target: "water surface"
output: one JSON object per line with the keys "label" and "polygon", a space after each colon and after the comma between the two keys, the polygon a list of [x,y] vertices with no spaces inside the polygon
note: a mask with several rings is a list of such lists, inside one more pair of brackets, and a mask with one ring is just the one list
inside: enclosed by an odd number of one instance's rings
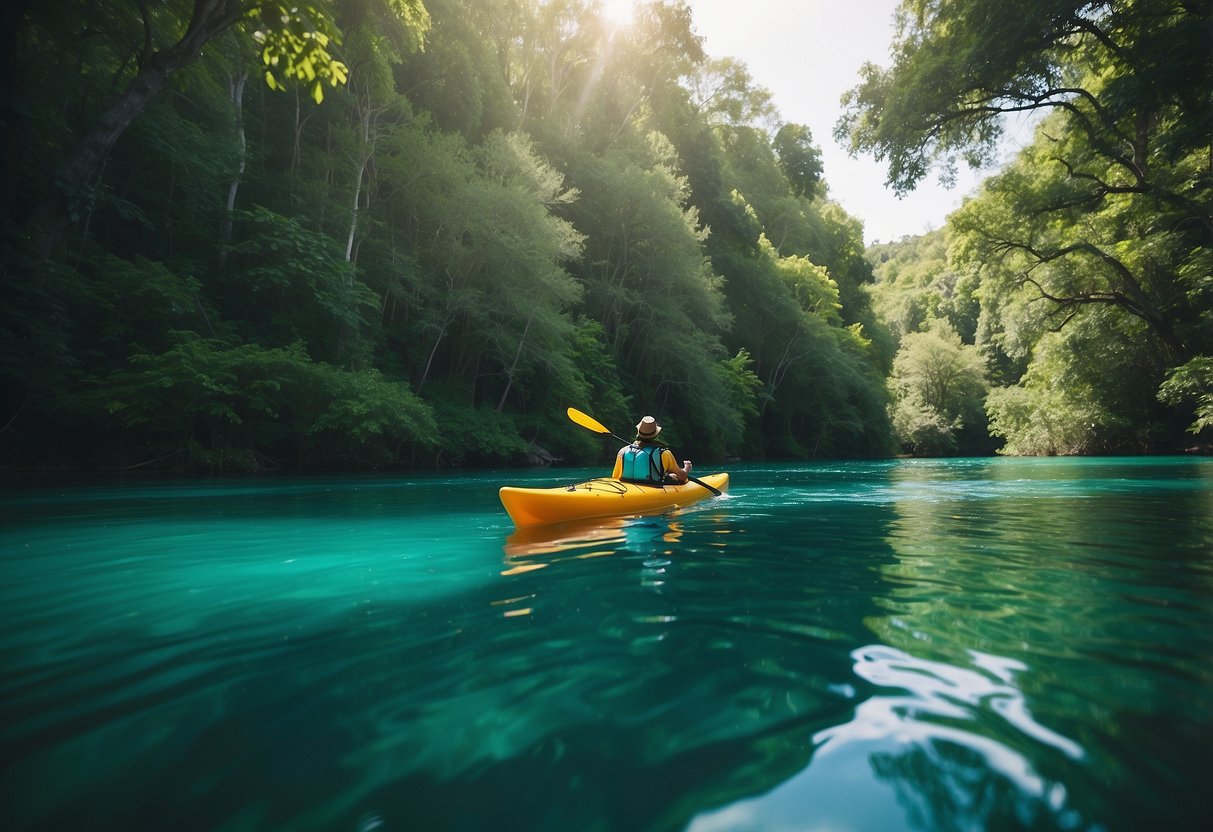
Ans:
{"label": "water surface", "polygon": [[410,830],[1199,829],[1208,818],[1213,777],[1213,460],[1160,458],[904,461],[735,467],[730,494],[674,514],[516,533],[495,497],[498,485],[571,483],[600,471],[481,472],[454,475],[171,481],[9,489],[0,496],[0,703],[0,821],[6,829]]}

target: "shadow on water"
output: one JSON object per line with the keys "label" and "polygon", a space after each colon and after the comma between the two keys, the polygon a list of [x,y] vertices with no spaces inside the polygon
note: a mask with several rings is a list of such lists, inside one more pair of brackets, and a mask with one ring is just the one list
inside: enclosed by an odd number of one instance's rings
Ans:
{"label": "shadow on water", "polygon": [[[296,502],[242,495],[199,518],[177,517],[170,532],[127,530],[100,568],[39,525],[7,539],[33,541],[39,558],[7,562],[3,600],[12,617],[3,634],[3,798],[16,828],[381,829],[676,830],[819,828],[888,829],[1129,829],[1149,818],[1176,829],[1196,825],[1206,799],[1190,784],[1209,767],[1209,636],[1211,571],[1207,555],[1213,534],[1207,481],[1162,475],[1147,489],[1077,471],[980,463],[753,466],[734,475],[732,494],[674,514],[516,532],[493,504],[490,480],[461,484],[477,510],[427,521],[410,488],[393,483]],[[1166,557],[1142,546],[1159,535],[1124,518],[1142,503],[1175,522]],[[462,492],[447,490],[438,501],[458,503]]]}

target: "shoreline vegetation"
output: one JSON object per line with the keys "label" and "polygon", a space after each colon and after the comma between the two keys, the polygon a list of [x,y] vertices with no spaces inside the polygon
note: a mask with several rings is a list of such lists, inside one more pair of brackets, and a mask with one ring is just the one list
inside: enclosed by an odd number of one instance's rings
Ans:
{"label": "shoreline vegetation", "polygon": [[1213,202],[1211,0],[1181,4],[963,0],[914,15],[902,8],[889,67],[866,66],[845,100],[834,138],[888,163],[889,187],[902,194],[927,177],[994,160],[1004,113],[1033,113],[1037,137],[933,233],[864,247],[863,224],[832,200],[816,136],[784,118],[742,62],[705,53],[690,9],[678,0],[643,3],[625,29],[586,0],[244,0],[41,4],[23,0],[6,5],[0,119],[6,141],[0,196],[0,472],[202,473],[409,470],[601,463],[604,443],[563,418],[567,406],[586,408],[615,429],[656,414],[678,452],[701,463],[909,456],[1207,454],[1213,450]]}

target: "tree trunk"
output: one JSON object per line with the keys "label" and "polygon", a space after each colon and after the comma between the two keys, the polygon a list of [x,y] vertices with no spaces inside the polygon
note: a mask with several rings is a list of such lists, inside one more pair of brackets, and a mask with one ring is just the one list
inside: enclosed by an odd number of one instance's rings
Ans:
{"label": "tree trunk", "polygon": [[413,391],[416,394],[420,394],[421,390],[427,381],[433,362],[439,347],[445,335],[450,319],[448,319],[443,322],[433,345],[430,351],[424,368],[420,378]]}
{"label": "tree trunk", "polygon": [[361,115],[361,134],[362,146],[355,179],[355,184],[351,206],[351,216],[345,255],[346,262],[352,262],[356,234],[358,223],[359,205],[367,167],[372,154],[370,139],[371,127],[371,111],[368,92],[368,99]]}
{"label": "tree trunk", "polygon": [[298,174],[301,163],[301,139],[304,127],[307,119],[302,116],[299,91],[294,89],[294,114],[292,156],[290,166],[291,174]]}
{"label": "tree trunk", "polygon": [[246,166],[247,142],[244,128],[242,104],[243,93],[248,74],[246,64],[241,60],[235,77],[229,79],[229,91],[234,113],[235,128],[238,150],[238,167],[235,175],[229,185],[221,231],[218,259],[218,265],[220,272],[224,268],[231,240],[233,224],[232,218],[238,193]]}
{"label": "tree trunk", "polygon": [[529,330],[534,318],[534,313],[532,313],[528,320],[520,339],[513,361],[512,365],[506,373],[507,382],[496,407],[496,412],[500,413],[502,412],[512,385]]}

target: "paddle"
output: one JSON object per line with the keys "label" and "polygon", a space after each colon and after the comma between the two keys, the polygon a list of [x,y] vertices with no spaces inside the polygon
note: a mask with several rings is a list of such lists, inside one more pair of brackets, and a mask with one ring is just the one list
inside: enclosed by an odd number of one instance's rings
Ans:
{"label": "paddle", "polygon": [[[570,406],[567,410],[568,417],[575,423],[596,433],[610,436],[627,445],[628,441],[615,434],[599,422],[588,415]],[[722,496],[722,492],[710,485],[695,477],[688,475],[688,480],[697,484],[711,492],[715,496]]]}

